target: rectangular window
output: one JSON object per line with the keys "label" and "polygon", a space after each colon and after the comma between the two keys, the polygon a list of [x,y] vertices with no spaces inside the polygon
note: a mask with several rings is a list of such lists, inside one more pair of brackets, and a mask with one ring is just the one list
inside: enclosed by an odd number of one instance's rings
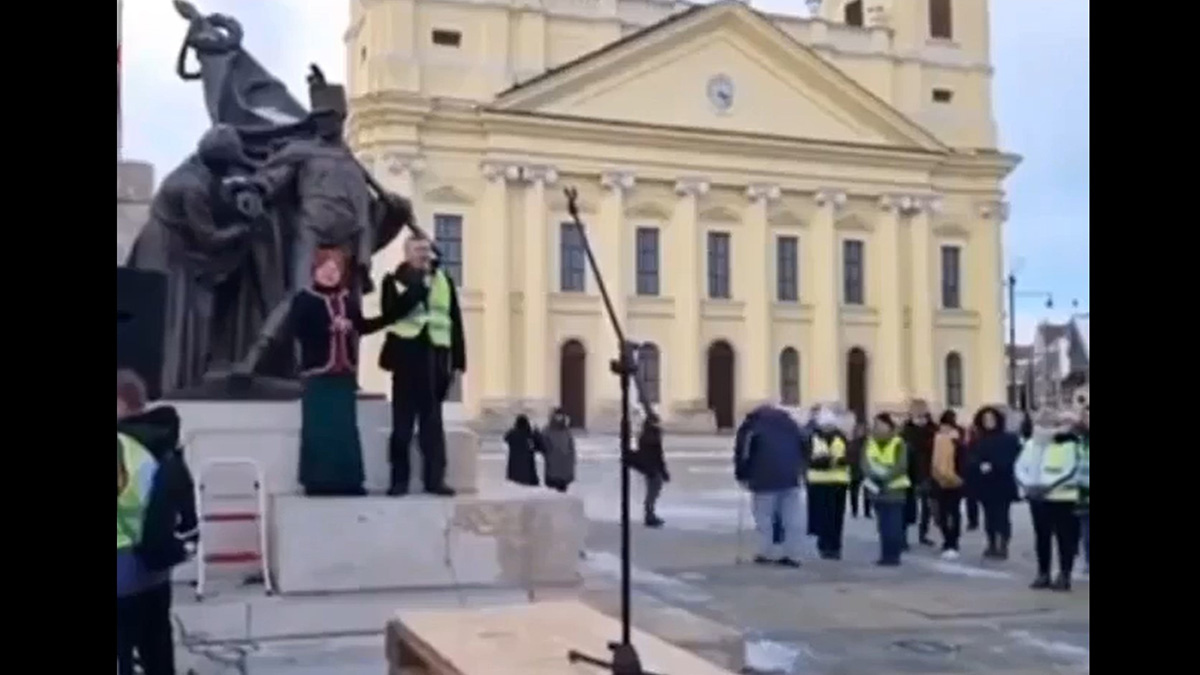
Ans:
{"label": "rectangular window", "polygon": [[843,245],[843,303],[847,305],[864,305],[864,242],[859,240],[844,240]]}
{"label": "rectangular window", "polygon": [[434,214],[434,238],[442,254],[440,261],[441,267],[454,282],[461,288],[464,282],[463,275],[462,216],[449,214]]}
{"label": "rectangular window", "polygon": [[460,31],[444,29],[433,29],[431,36],[431,42],[435,45],[458,48],[461,44],[462,35]]}
{"label": "rectangular window", "polygon": [[708,232],[707,237],[708,283],[708,297],[714,299],[727,299],[731,298],[730,281],[730,234],[722,232]]}
{"label": "rectangular window", "polygon": [[586,255],[580,231],[574,222],[563,222],[560,227],[560,291],[565,292],[585,292],[586,267]]}
{"label": "rectangular window", "polygon": [[961,309],[961,249],[957,246],[941,246],[941,290],[942,308],[947,309]]}
{"label": "rectangular window", "polygon": [[940,88],[936,88],[932,90],[932,101],[939,103],[950,103],[953,98],[953,91],[948,89]]}
{"label": "rectangular window", "polygon": [[660,292],[659,267],[659,229],[650,227],[639,227],[636,231],[636,295],[641,296],[658,296]]}
{"label": "rectangular window", "polygon": [[951,0],[929,0],[929,16],[930,36],[935,39],[952,39],[953,34],[952,25],[952,19]]}
{"label": "rectangular window", "polygon": [[776,249],[777,255],[776,267],[777,285],[777,300],[783,302],[796,302],[798,298],[798,238],[794,236],[778,236]]}

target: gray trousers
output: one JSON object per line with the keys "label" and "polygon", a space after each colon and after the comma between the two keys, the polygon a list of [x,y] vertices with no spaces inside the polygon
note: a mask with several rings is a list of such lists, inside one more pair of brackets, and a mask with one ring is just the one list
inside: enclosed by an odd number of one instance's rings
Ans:
{"label": "gray trousers", "polygon": [[646,475],[645,480],[644,514],[648,517],[656,514],[656,505],[661,493],[664,482],[662,477],[658,475]]}

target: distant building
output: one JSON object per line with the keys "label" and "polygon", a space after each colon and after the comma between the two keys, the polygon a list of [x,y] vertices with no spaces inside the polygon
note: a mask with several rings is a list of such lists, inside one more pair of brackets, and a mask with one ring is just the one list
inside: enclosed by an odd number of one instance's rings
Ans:
{"label": "distant building", "polygon": [[1090,316],[1082,315],[1062,324],[1057,324],[1045,322],[1039,325],[1034,338],[1030,377],[1033,392],[1032,401],[1034,407],[1062,407],[1076,404],[1076,394],[1088,398],[1087,388],[1090,383]]}
{"label": "distant building", "polygon": [[122,2],[118,0],[117,5],[117,266],[122,265],[127,258],[137,235],[149,216],[149,207],[154,183],[153,168],[149,163],[121,160],[122,141],[121,110],[121,96]]}
{"label": "distant building", "polygon": [[1032,379],[1031,375],[1034,349],[1032,345],[1008,345],[1006,349],[1006,365],[1009,359],[1014,360],[1014,369],[1013,378],[1016,382],[1010,382],[1008,387],[1009,393],[1007,399],[1012,407],[1019,409],[1027,409],[1032,405],[1033,397]]}

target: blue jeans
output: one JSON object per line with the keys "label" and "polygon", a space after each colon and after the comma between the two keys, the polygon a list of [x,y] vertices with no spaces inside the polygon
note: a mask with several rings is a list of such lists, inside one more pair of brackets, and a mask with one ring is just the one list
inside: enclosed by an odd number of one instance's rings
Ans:
{"label": "blue jeans", "polygon": [[[799,525],[799,488],[791,488],[786,490],[754,493],[752,500],[752,509],[756,530],[759,537],[759,555],[776,560],[782,549],[782,556],[797,559],[803,534]],[[782,525],[782,536],[779,545],[775,543],[773,524],[777,518]]]}
{"label": "blue jeans", "polygon": [[884,563],[899,564],[905,536],[904,502],[876,501],[874,505],[876,513],[875,517],[880,543],[880,561]]}

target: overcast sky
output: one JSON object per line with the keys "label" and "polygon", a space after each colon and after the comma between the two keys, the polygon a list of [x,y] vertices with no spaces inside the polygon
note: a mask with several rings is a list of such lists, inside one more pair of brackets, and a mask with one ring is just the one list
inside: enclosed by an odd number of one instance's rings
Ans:
{"label": "overcast sky", "polygon": [[[1089,308],[1089,0],[993,0],[991,4],[996,103],[1002,149],[1022,154],[1025,160],[1006,184],[1012,211],[1006,232],[1006,264],[1017,269],[1020,287],[1032,292],[1052,292],[1058,307],[1049,312],[1043,308],[1044,299],[1032,297],[1018,299],[1018,329],[1024,341],[1038,319],[1066,317],[1071,299],[1078,299],[1081,309]],[[124,0],[124,156],[153,162],[160,177],[190,152],[208,124],[201,93],[194,83],[182,83],[174,75],[174,62],[185,27],[168,0]],[[318,62],[333,79],[343,79],[344,55],[341,36],[348,22],[348,0],[193,0],[202,11],[231,13],[245,24],[247,47],[305,103],[307,98],[304,78],[309,62]],[[782,13],[804,13],[802,0],[753,0],[755,8]]]}

